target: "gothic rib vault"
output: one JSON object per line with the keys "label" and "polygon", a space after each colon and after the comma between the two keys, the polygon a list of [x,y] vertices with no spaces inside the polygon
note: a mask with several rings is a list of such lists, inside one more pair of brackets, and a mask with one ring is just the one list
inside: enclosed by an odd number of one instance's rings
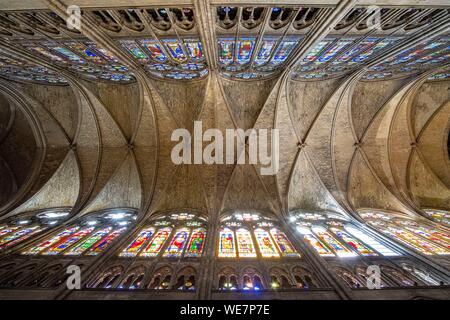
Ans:
{"label": "gothic rib vault", "polygon": [[[425,255],[378,229],[364,212],[379,211],[391,218],[426,223],[449,235],[449,225],[427,213],[427,209],[450,211],[450,164],[448,147],[450,120],[448,57],[450,15],[445,1],[406,1],[399,7],[389,1],[380,1],[382,29],[370,29],[370,1],[334,1],[276,5],[262,1],[170,1],[0,1],[0,223],[13,223],[48,211],[69,212],[66,220],[0,252],[0,297],[90,298],[127,297],[227,299],[244,293],[221,290],[221,276],[230,283],[232,276],[252,278],[257,272],[265,289],[285,275],[294,286],[296,272],[313,278],[315,290],[265,290],[266,298],[356,299],[361,298],[449,298],[450,261],[448,255]],[[280,133],[280,168],[276,175],[260,175],[260,165],[173,165],[171,133],[178,127],[193,131],[194,121],[202,121],[203,129],[278,129]],[[286,233],[302,257],[283,261],[261,258],[229,262],[216,256],[219,233],[229,214],[238,212],[256,212],[279,222],[274,224]],[[334,214],[364,229],[372,236],[400,252],[401,257],[356,258],[347,261],[321,257],[296,230],[297,213]],[[189,211],[205,218],[198,223],[207,230],[202,258],[124,259],[116,254],[156,217]],[[100,255],[77,257],[22,255],[23,250],[74,223],[90,217],[118,211],[133,214],[136,219],[122,237]],[[372,261],[394,270],[386,285],[396,290],[356,290],[344,280],[351,265],[366,266]],[[423,282],[417,288],[395,284],[395,267],[424,269],[440,283],[433,287]],[[100,290],[96,285],[112,274],[143,274],[140,290]],[[82,264],[85,277],[84,290],[74,292],[64,288],[61,271],[67,264]],[[171,286],[176,289],[177,276],[195,276],[195,290],[147,290],[157,274],[162,279],[172,272]],[[80,3],[82,14],[80,31],[66,29],[67,6]],[[60,281],[37,293],[38,282],[49,277]],[[35,265],[31,271],[21,270],[24,264]],[[117,284],[127,280],[114,278]]]}

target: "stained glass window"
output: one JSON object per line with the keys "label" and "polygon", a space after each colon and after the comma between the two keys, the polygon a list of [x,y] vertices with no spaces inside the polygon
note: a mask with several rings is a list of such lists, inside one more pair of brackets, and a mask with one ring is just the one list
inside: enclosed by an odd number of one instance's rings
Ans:
{"label": "stained glass window", "polygon": [[172,229],[168,227],[167,228],[163,228],[158,230],[145,249],[140,254],[140,256],[145,257],[154,257],[158,255],[166,241],[169,237],[171,233]]}
{"label": "stained glass window", "polygon": [[436,245],[417,236],[410,232],[403,230],[399,228],[389,226],[386,228],[380,230],[392,236],[400,241],[417,250],[427,255],[434,254],[449,254],[450,252]]}
{"label": "stained glass window", "polygon": [[339,63],[348,61],[352,57],[358,52],[363,52],[367,50],[375,44],[375,42],[379,39],[375,38],[367,38],[359,43],[349,50],[347,51],[334,61],[333,64],[337,64]]}
{"label": "stained glass window", "polygon": [[150,54],[150,57],[154,60],[158,62],[165,62],[167,59],[160,46],[156,41],[152,40],[141,40],[142,45],[147,49]]}
{"label": "stained glass window", "polygon": [[[450,225],[450,213],[445,211],[440,210],[436,210],[426,209],[425,212],[430,216],[440,222]],[[450,73],[442,72],[444,73],[439,73],[427,78],[431,80],[450,77]]]}
{"label": "stained glass window", "polygon": [[333,252],[321,243],[321,241],[314,235],[313,235],[309,229],[301,227],[297,227],[298,231],[303,234],[304,239],[317,251],[319,255],[324,256],[335,256]]}
{"label": "stained glass window", "polygon": [[250,213],[238,213],[234,214],[234,216],[237,220],[244,221],[256,221],[260,220],[260,216],[258,214]]}
{"label": "stained glass window", "polygon": [[85,60],[91,61],[95,63],[102,63],[103,59],[93,50],[87,47],[83,44],[79,42],[66,42],[65,45],[75,52],[82,56]]}
{"label": "stained glass window", "polygon": [[185,254],[186,257],[198,257],[202,255],[204,244],[206,234],[206,230],[203,228],[200,228],[193,230],[187,249],[187,251]]}
{"label": "stained glass window", "polygon": [[450,46],[447,47],[447,48],[433,52],[427,55],[423,56],[422,57],[411,62],[407,63],[407,66],[410,66],[424,63],[433,61],[433,59],[438,58],[442,56],[445,58],[445,54],[450,48]]}
{"label": "stained glass window", "polygon": [[26,48],[50,59],[50,60],[62,63],[65,63],[66,61],[64,59],[57,55],[52,53],[45,49],[39,46],[33,45],[25,45]]}
{"label": "stained glass window", "polygon": [[236,249],[234,237],[234,233],[231,229],[227,228],[223,228],[220,232],[219,239],[219,257],[236,257]]}
{"label": "stained glass window", "polygon": [[272,239],[270,236],[269,232],[263,229],[259,228],[254,231],[254,232],[262,257],[279,257],[279,255],[276,249]]}
{"label": "stained glass window", "polygon": [[251,58],[254,47],[255,42],[253,38],[247,38],[245,39],[240,39],[237,43],[237,57],[236,62],[241,65],[249,63]]}
{"label": "stained glass window", "polygon": [[42,252],[48,248],[58,243],[62,242],[79,229],[79,228],[80,227],[76,226],[74,227],[68,228],[64,230],[56,235],[24,251],[23,254],[27,254],[32,255],[38,254]]}
{"label": "stained glass window", "polygon": [[1,230],[0,231],[0,237],[7,234],[12,232],[20,228],[21,227],[15,226],[17,227],[9,227],[3,226]]}
{"label": "stained glass window", "polygon": [[174,60],[178,62],[182,62],[186,60],[186,55],[184,51],[183,50],[182,45],[178,41],[172,40],[164,40],[164,42],[167,47],[170,54]]}
{"label": "stained glass window", "polygon": [[373,250],[344,231],[341,230],[336,228],[331,228],[330,230],[341,240],[346,243],[356,251],[360,254],[364,256],[377,256],[377,255]]}
{"label": "stained glass window", "polygon": [[124,48],[131,53],[133,57],[137,59],[139,62],[144,63],[148,62],[149,60],[147,56],[136,43],[135,41],[131,40],[122,40],[121,43],[124,47]]}
{"label": "stained glass window", "polygon": [[111,62],[118,63],[118,61],[116,57],[112,54],[112,52],[104,48],[96,46],[94,43],[90,43],[90,47],[91,47],[97,51],[102,55],[102,57]]}
{"label": "stained glass window", "polygon": [[203,60],[203,51],[201,42],[198,40],[188,40],[184,42],[189,53],[190,58],[198,61]]}
{"label": "stained glass window", "polygon": [[190,234],[190,230],[187,228],[182,228],[177,230],[176,230],[175,234],[165,253],[164,254],[165,257],[180,257],[188,240]]}
{"label": "stained glass window", "polygon": [[92,232],[95,228],[93,227],[88,227],[82,229],[66,239],[57,244],[45,252],[41,253],[44,255],[56,255],[62,252],[72,245],[74,244]]}
{"label": "stained glass window", "polygon": [[323,48],[332,42],[332,40],[322,40],[317,44],[313,47],[313,48],[299,64],[302,65],[306,64],[315,60],[316,59]]}
{"label": "stained glass window", "polygon": [[299,255],[294,248],[292,244],[284,233],[279,230],[275,228],[270,229],[270,233],[275,241],[276,244],[278,249],[282,255],[283,256],[289,256],[298,257]]}
{"label": "stained glass window", "polygon": [[6,235],[0,239],[0,250],[2,250],[8,247],[10,247],[20,242],[25,240],[31,236],[40,232],[44,229],[43,228],[36,226],[32,226],[34,227],[21,228],[23,229],[18,230],[11,234],[7,235]]}
{"label": "stained glass window", "polygon": [[352,43],[352,40],[346,39],[342,39],[344,40],[340,40],[318,58],[317,60],[319,63],[323,63],[328,61],[332,59],[339,51],[349,44]]}
{"label": "stained glass window", "polygon": [[355,256],[355,253],[352,252],[347,249],[328,232],[323,228],[321,227],[312,227],[313,232],[324,242],[335,252],[338,256],[343,257]]}
{"label": "stained glass window", "polygon": [[79,255],[83,253],[90,248],[96,243],[109,233],[112,229],[112,227],[107,227],[97,231],[92,235],[85,240],[80,242],[65,252],[64,255]]}
{"label": "stained glass window", "polygon": [[220,63],[224,65],[227,65],[232,63],[233,62],[234,52],[234,43],[235,45],[234,39],[221,39],[218,41],[219,59]]}
{"label": "stained glass window", "polygon": [[236,230],[236,237],[239,257],[256,257],[256,252],[253,243],[252,239],[251,234],[248,230],[243,228],[240,228]]}
{"label": "stained glass window", "polygon": [[447,238],[448,240],[448,237],[444,234],[440,232],[426,228],[417,226],[418,227],[406,227],[404,228],[431,241],[441,245],[447,248],[448,250],[450,247],[450,243],[444,239]]}
{"label": "stained glass window", "polygon": [[137,237],[125,250],[124,249],[120,255],[120,256],[127,257],[133,257],[137,255],[140,251],[145,243],[151,238],[155,231],[155,229],[153,228],[148,228],[143,230],[142,230]]}
{"label": "stained glass window", "polygon": [[388,248],[380,243],[372,237],[361,231],[351,226],[345,226],[345,230],[349,232],[350,234],[359,239],[384,256],[395,256],[399,255],[398,253]]}
{"label": "stained glass window", "polygon": [[69,60],[73,62],[80,63],[85,63],[85,61],[80,57],[68,49],[64,47],[60,46],[50,43],[44,43],[45,46],[57,52]]}
{"label": "stained glass window", "polygon": [[392,44],[398,40],[400,38],[387,38],[389,39],[384,39],[378,42],[368,50],[356,56],[350,61],[349,60],[349,64],[359,63],[367,59],[372,55],[376,53],[387,46]]}
{"label": "stained glass window", "polygon": [[124,227],[119,229],[112,232],[107,236],[105,237],[91,248],[86,254],[86,255],[90,256],[94,256],[98,255],[106,250],[113,241],[127,229],[127,228]]}
{"label": "stained glass window", "polygon": [[258,66],[265,64],[268,62],[274,49],[277,42],[277,39],[263,39],[261,42],[259,50],[254,60],[255,64]]}
{"label": "stained glass window", "polygon": [[295,47],[297,43],[297,41],[293,40],[283,40],[276,50],[271,62],[272,65],[279,65],[286,61],[289,56]]}

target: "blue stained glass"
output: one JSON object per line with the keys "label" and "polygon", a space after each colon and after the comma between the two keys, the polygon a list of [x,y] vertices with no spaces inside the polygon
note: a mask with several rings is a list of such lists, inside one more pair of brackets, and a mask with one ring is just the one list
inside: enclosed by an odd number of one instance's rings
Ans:
{"label": "blue stained glass", "polygon": [[237,57],[236,62],[241,65],[246,64],[250,61],[251,57],[254,47],[254,43],[255,43],[254,39],[240,39],[237,44]]}
{"label": "blue stained glass", "polygon": [[329,49],[317,59],[320,62],[326,62],[333,58],[340,50],[352,42],[351,40],[339,40],[333,47]]}
{"label": "blue stained glass", "polygon": [[203,64],[199,63],[187,63],[179,66],[184,70],[188,70],[195,71],[200,70],[206,67]]}
{"label": "blue stained glass", "polygon": [[185,41],[185,44],[189,52],[189,55],[192,59],[197,60],[202,60],[203,58],[203,51],[202,47],[201,42],[197,40],[193,41],[192,40],[190,41]]}
{"label": "blue stained glass", "polygon": [[227,65],[233,62],[234,50],[234,44],[235,44],[233,39],[221,39],[218,41],[219,47],[219,62],[222,64]]}
{"label": "blue stained glass", "polygon": [[88,48],[85,49],[85,54],[90,57],[97,57],[97,54],[95,52]]}
{"label": "blue stained glass", "polygon": [[234,76],[237,78],[246,79],[250,79],[257,78],[258,76],[258,74],[256,73],[239,73]]}
{"label": "blue stained glass", "polygon": [[335,61],[333,62],[334,64],[347,61],[354,55],[358,52],[361,52],[369,49],[378,40],[375,38],[367,38],[369,39],[363,41],[357,45],[353,48],[349,50],[342,55]]}
{"label": "blue stained glass", "polygon": [[450,78],[450,73],[440,73],[433,75],[428,78],[428,80],[432,80],[445,79]]}
{"label": "blue stained glass", "polygon": [[314,46],[314,47],[299,64],[302,65],[306,64],[315,60],[322,49],[332,41],[333,40],[323,40]]}
{"label": "blue stained glass", "polygon": [[372,46],[371,49],[353,58],[351,62],[349,62],[350,64],[357,63],[361,62],[367,59],[372,55],[382,49],[398,40],[398,38],[392,38],[390,39],[385,39]]}
{"label": "blue stained glass", "polygon": [[147,56],[139,47],[136,43],[135,41],[131,40],[123,40],[125,41],[121,41],[121,43],[132,55],[135,58],[141,62],[146,62],[148,61],[148,57]]}
{"label": "blue stained glass", "polygon": [[271,61],[271,64],[276,65],[278,65],[284,62],[288,57],[291,53],[295,47],[297,43],[297,41],[291,40],[287,40],[281,42],[276,50],[276,51]]}
{"label": "blue stained glass", "polygon": [[147,49],[150,53],[151,58],[159,62],[165,62],[167,59],[160,46],[156,41],[152,40],[141,40],[142,45]]}
{"label": "blue stained glass", "polygon": [[445,57],[445,53],[450,49],[450,46],[448,46],[448,47],[442,50],[437,51],[429,54],[407,64],[408,66],[426,62],[433,59],[437,58],[441,57],[439,56]]}
{"label": "blue stained glass", "polygon": [[172,40],[165,40],[164,42],[166,45],[168,49],[170,54],[175,61],[180,62],[184,61],[186,60],[186,56],[183,50],[181,45],[178,41]]}
{"label": "blue stained glass", "polygon": [[171,70],[172,68],[170,65],[154,63],[150,64],[148,64],[147,67],[149,70],[160,71],[164,71]]}
{"label": "blue stained glass", "polygon": [[254,60],[256,65],[262,65],[268,62],[270,58],[272,52],[274,48],[277,41],[276,39],[265,39],[263,40],[262,40],[260,48],[258,53],[256,56],[255,60]]}
{"label": "blue stained glass", "polygon": [[424,50],[428,50],[433,49],[444,44],[443,42],[433,42],[429,44],[422,49]]}
{"label": "blue stained glass", "polygon": [[450,54],[446,54],[445,56],[442,56],[438,58],[434,59],[424,63],[426,65],[432,64],[444,61],[448,59],[450,59]]}
{"label": "blue stained glass", "polygon": [[71,61],[79,63],[85,63],[80,57],[71,51],[63,47],[58,46],[46,45],[46,46],[62,55]]}

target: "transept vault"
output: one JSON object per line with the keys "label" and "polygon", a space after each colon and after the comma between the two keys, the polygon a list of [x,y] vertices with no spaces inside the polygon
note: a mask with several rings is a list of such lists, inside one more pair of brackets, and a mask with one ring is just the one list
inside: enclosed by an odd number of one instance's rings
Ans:
{"label": "transept vault", "polygon": [[[373,299],[450,298],[450,138],[449,6],[447,1],[365,1],[344,0],[273,2],[268,1],[188,0],[165,1],[79,0],[54,0],[0,1],[0,298],[93,299],[115,298],[148,299],[238,299],[257,290],[267,299]],[[195,121],[201,121],[203,131],[217,128],[225,138],[227,130],[277,130],[279,137],[279,167],[275,174],[261,174],[262,164],[238,163],[238,154],[232,164],[175,164],[170,156],[177,142],[170,139],[175,129],[186,128],[193,140]],[[66,285],[68,265],[80,266],[83,275],[80,290],[69,290]],[[367,269],[372,264],[381,269],[380,290],[369,290]],[[65,23],[79,18],[79,29]],[[247,148],[251,143],[244,137],[241,141]],[[243,156],[251,157],[246,147]],[[200,142],[203,150],[209,142]]]}

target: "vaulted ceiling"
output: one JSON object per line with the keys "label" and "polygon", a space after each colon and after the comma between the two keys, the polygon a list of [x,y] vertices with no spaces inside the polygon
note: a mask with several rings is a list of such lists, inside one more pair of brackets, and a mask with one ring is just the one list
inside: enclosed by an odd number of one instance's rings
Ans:
{"label": "vaulted ceiling", "polygon": [[[83,13],[81,31],[67,30],[61,21],[71,1],[31,1],[0,1],[0,62],[0,215],[4,217],[45,208],[70,207],[76,216],[104,209],[123,207],[135,208],[143,215],[174,209],[193,209],[215,217],[228,210],[245,209],[266,211],[282,216],[293,210],[329,210],[352,216],[360,208],[376,208],[421,215],[424,208],[450,209],[450,163],[448,149],[450,118],[447,32],[450,19],[445,3],[430,0],[430,7],[414,7],[414,0],[402,7],[390,7],[387,0],[381,16],[386,27],[375,31],[367,28],[367,3],[349,1],[333,2],[320,6],[314,3],[307,6],[268,7],[256,2],[228,5],[226,1],[172,1],[169,9],[162,4],[139,1],[79,1]],[[170,140],[173,130],[184,127],[193,133],[194,121],[202,121],[203,129],[278,129],[280,133],[280,169],[276,175],[260,175],[260,164],[174,165],[170,157],[175,142]],[[362,48],[371,36],[380,41],[396,38],[396,45],[376,49]],[[66,50],[77,56],[75,42],[93,51],[78,65]],[[363,52],[366,58],[354,64],[345,55],[358,58]],[[231,62],[226,62],[226,46],[231,44]],[[46,56],[38,55],[37,47],[48,50]],[[157,51],[166,58],[158,62]],[[263,69],[257,59],[266,61]]]}

